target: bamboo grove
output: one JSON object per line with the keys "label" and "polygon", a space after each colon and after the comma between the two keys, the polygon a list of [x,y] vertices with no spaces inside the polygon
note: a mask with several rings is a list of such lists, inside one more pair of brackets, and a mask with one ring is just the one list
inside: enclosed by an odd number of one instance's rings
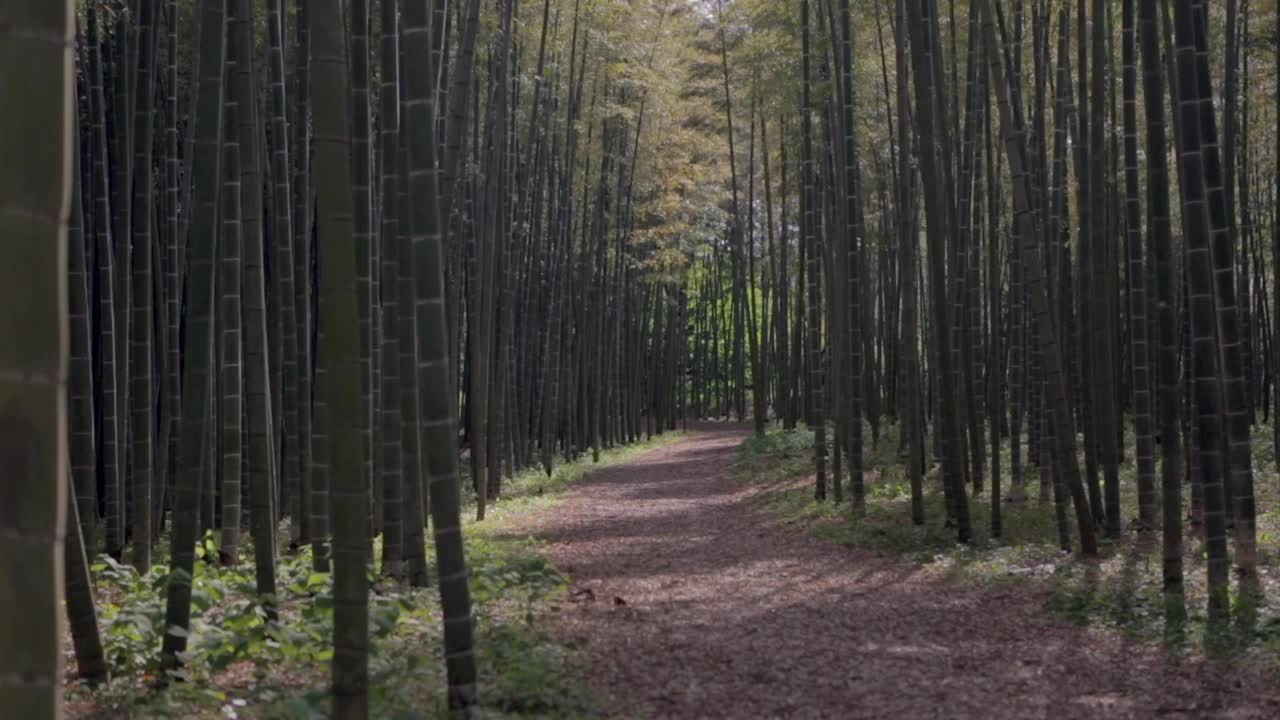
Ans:
{"label": "bamboo grove", "polygon": [[[478,702],[474,631],[461,517],[472,506],[482,521],[510,478],[673,429],[691,418],[732,418],[814,430],[815,500],[847,504],[854,523],[867,506],[866,454],[893,425],[913,502],[904,523],[945,523],[961,544],[973,539],[976,503],[988,504],[991,537],[1030,494],[1051,505],[1060,548],[1087,556],[1129,531],[1161,537],[1167,619],[1183,620],[1184,557],[1204,543],[1211,620],[1226,621],[1255,590],[1258,564],[1251,433],[1276,423],[1280,245],[1276,192],[1280,10],[1263,0],[340,0],[90,0],[78,2],[0,1],[1,72],[25,80],[4,90],[0,142],[4,158],[0,296],[0,458],[13,473],[0,504],[0,568],[12,581],[0,587],[0,628],[29,654],[0,652],[0,703],[39,718],[57,712],[59,593],[65,604],[81,679],[102,680],[112,669],[99,641],[90,565],[101,554],[140,570],[166,565],[163,671],[179,677],[189,639],[195,564],[251,562],[261,612],[275,616],[279,557],[308,550],[316,573],[333,573],[333,717],[368,715],[369,573],[439,590],[450,704],[464,709]],[[1138,517],[1124,518],[1121,470],[1133,463]],[[945,517],[925,516],[930,482],[945,493]],[[41,621],[10,627],[39,596]]]}
{"label": "bamboo grove", "polygon": [[[1278,11],[1256,2],[940,0],[744,2],[716,7],[726,89],[741,88],[743,98],[727,98],[746,144],[747,170],[733,171],[729,230],[695,286],[691,409],[700,414],[754,415],[760,433],[770,410],[788,428],[802,422],[814,429],[815,498],[847,504],[855,524],[866,508],[865,452],[896,424],[901,468],[911,487],[910,523],[944,522],[961,544],[974,539],[974,504],[988,505],[989,537],[1000,538],[1006,513],[1033,493],[1052,505],[1060,548],[1096,557],[1101,540],[1160,533],[1167,620],[1172,628],[1185,621],[1184,556],[1205,552],[1211,624],[1256,611],[1259,595],[1252,433],[1274,428],[1277,229],[1274,207]],[[1121,470],[1134,467],[1137,517],[1124,518]],[[935,481],[946,497],[943,518],[926,518],[924,496]],[[748,187],[745,209],[736,200],[739,181]]]}
{"label": "bamboo grove", "polygon": [[[481,519],[515,471],[561,462],[673,428],[684,415],[685,295],[678,225],[708,224],[698,207],[664,213],[656,205],[685,201],[676,181],[661,182],[655,137],[674,129],[687,149],[716,135],[682,129],[677,84],[686,62],[678,44],[698,29],[698,16],[680,2],[656,3],[630,11],[602,2],[250,0],[92,0],[60,20],[61,4],[40,1],[14,15],[16,29],[41,21],[72,23],[70,187],[64,275],[69,334],[65,416],[67,430],[66,599],[80,678],[100,681],[111,669],[98,635],[88,564],[101,553],[145,572],[154,562],[168,563],[162,671],[179,678],[190,633],[195,562],[252,563],[261,611],[275,617],[279,556],[309,548],[316,572],[333,576],[333,716],[360,717],[368,714],[368,567],[379,539],[378,573],[410,585],[439,587],[451,706],[465,709],[476,702],[474,635],[460,522],[465,494]],[[30,659],[6,652],[0,687],[6,705],[46,715],[56,652]],[[15,252],[4,257],[23,272],[58,259]],[[4,613],[28,600],[24,590],[6,583]],[[43,484],[25,501],[43,512],[54,497]],[[20,447],[6,445],[5,458],[27,464]],[[711,155],[683,169],[715,169]],[[27,301],[6,295],[7,315]],[[6,75],[27,60],[7,55]],[[4,536],[23,521],[5,515]]]}

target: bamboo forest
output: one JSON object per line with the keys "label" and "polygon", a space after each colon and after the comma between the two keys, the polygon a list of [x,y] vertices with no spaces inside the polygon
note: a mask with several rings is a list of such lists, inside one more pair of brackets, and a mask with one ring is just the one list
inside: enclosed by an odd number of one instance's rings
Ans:
{"label": "bamboo forest", "polygon": [[155,718],[333,720],[465,718],[1275,718],[1280,717],[1280,10],[1278,0],[0,0],[0,720]]}

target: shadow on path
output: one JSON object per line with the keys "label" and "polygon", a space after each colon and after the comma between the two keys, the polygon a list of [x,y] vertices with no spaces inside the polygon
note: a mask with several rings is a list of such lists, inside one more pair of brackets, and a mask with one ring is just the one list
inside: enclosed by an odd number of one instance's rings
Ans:
{"label": "shadow on path", "polygon": [[985,588],[932,578],[907,561],[839,547],[780,526],[752,506],[750,490],[737,487],[728,474],[736,449],[750,428],[724,424],[703,424],[688,438],[586,477],[564,502],[519,528],[546,541],[546,554],[574,578],[574,590],[555,623],[580,645],[589,683],[603,695],[611,716],[691,718],[1072,718],[1183,717],[1280,718],[1275,684],[1238,683],[1236,674],[1201,663],[1179,660],[1156,647],[1124,641],[1113,633],[1072,626],[1047,616],[1043,594],[1025,587]]}

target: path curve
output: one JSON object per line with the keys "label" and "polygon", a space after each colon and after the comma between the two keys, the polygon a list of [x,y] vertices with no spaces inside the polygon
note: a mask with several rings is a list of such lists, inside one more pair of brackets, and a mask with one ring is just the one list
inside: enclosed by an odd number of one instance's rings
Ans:
{"label": "path curve", "polygon": [[1230,671],[1172,657],[1156,647],[1056,621],[1043,608],[1043,596],[1025,587],[986,588],[929,577],[912,563],[833,546],[768,518],[751,505],[751,490],[738,487],[728,475],[736,448],[750,431],[737,426],[704,424],[691,436],[585,478],[565,501],[521,528],[547,541],[546,554],[573,578],[572,594],[553,622],[580,647],[588,683],[603,696],[610,716],[638,718],[1280,718],[1275,688],[1237,678]]}

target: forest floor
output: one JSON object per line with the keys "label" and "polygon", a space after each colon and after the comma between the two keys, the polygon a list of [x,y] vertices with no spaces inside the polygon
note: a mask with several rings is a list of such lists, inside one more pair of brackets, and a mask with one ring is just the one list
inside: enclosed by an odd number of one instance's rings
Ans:
{"label": "forest floor", "polygon": [[553,510],[526,515],[503,529],[513,537],[532,535],[543,541],[540,551],[573,579],[567,596],[552,608],[551,627],[576,649],[585,682],[598,693],[605,713],[618,717],[797,717],[1121,718],[1125,717],[1280,718],[1280,684],[1269,667],[1206,659],[1100,625],[1085,627],[1051,611],[1053,592],[1043,584],[1016,582],[979,583],[935,571],[908,556],[837,545],[804,531],[803,522],[768,510],[776,484],[743,483],[739,466],[750,430],[741,426],[703,423],[688,437],[587,476]]}
{"label": "forest floor", "polygon": [[[313,572],[310,547],[280,555],[277,570],[279,621],[266,621],[254,589],[252,538],[245,536],[239,566],[197,562],[192,622],[184,668],[167,685],[159,682],[159,646],[163,627],[167,544],[156,547],[156,564],[145,576],[102,555],[93,564],[99,623],[112,680],[93,689],[78,679],[70,635],[65,633],[66,679],[66,717],[88,720],[176,719],[189,720],[314,720],[328,716],[333,627],[331,575]],[[582,477],[682,438],[678,432],[603,452],[597,465],[588,454],[574,462],[557,464],[552,478],[533,468],[504,483],[502,500],[490,503],[486,521],[474,521],[474,501],[469,492],[463,518],[478,652],[480,705],[473,716],[488,719],[516,717],[580,717],[596,715],[597,702],[577,678],[568,647],[547,623],[568,592],[566,578],[539,554],[535,540],[507,529],[524,516],[549,513]],[[371,574],[370,684],[371,718],[401,720],[429,720],[452,717],[445,706],[440,612],[437,587],[414,588]],[[196,550],[199,557],[217,557],[216,539],[211,533]],[[381,540],[373,546],[375,568],[381,566]],[[288,547],[288,525],[281,529],[280,547]],[[430,538],[426,557],[434,559]]]}

